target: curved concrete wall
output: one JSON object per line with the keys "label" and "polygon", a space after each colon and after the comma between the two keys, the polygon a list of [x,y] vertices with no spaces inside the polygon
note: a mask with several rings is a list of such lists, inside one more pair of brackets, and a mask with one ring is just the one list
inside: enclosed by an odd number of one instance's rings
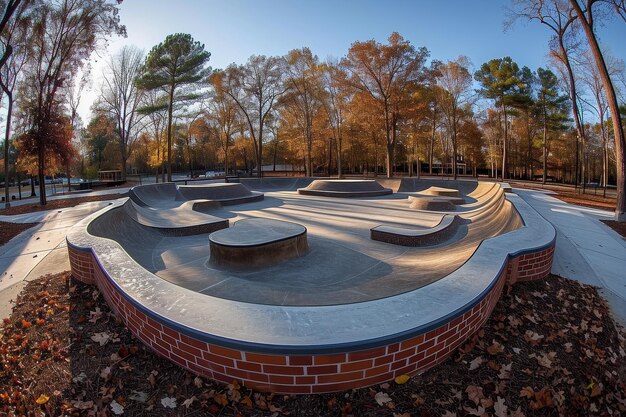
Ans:
{"label": "curved concrete wall", "polygon": [[517,196],[510,194],[509,198],[523,219],[525,226],[512,232],[483,241],[474,255],[458,270],[430,285],[397,296],[355,304],[313,307],[284,307],[235,302],[199,294],[164,281],[139,266],[116,242],[89,234],[86,227],[103,212],[96,213],[77,224],[70,232],[67,238],[73,275],[78,279],[98,285],[110,306],[136,336],[158,354],[200,375],[227,383],[235,379],[246,385],[260,390],[287,393],[331,392],[370,385],[390,380],[399,375],[420,373],[443,361],[487,320],[506,283],[544,278],[550,273],[556,230]]}

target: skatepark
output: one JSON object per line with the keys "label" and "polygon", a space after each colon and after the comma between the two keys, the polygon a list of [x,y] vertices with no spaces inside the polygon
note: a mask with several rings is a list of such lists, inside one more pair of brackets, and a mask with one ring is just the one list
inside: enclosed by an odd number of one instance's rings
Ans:
{"label": "skatepark", "polygon": [[[68,233],[67,240],[73,276],[98,286],[113,309],[140,340],[164,357],[200,375],[226,382],[235,377],[260,390],[295,393],[328,392],[383,382],[401,374],[419,373],[441,362],[485,322],[506,283],[544,278],[550,271],[556,235],[554,228],[516,195],[507,193],[499,183],[467,181],[369,180],[344,182],[304,179],[273,179],[205,186],[145,185],[129,190],[129,199],[120,200],[78,222]],[[352,373],[341,370],[362,366]]]}

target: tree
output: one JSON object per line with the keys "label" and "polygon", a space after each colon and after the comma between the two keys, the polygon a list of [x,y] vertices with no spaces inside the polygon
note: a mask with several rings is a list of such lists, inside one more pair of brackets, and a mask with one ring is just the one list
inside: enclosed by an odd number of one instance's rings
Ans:
{"label": "tree", "polygon": [[539,87],[537,103],[536,104],[539,110],[539,114],[543,129],[542,153],[543,167],[542,181],[545,185],[547,174],[547,169],[548,148],[547,143],[549,130],[563,130],[563,124],[566,120],[565,113],[566,109],[565,105],[567,97],[559,94],[558,80],[555,74],[548,69],[538,68],[537,72],[537,76]]}
{"label": "tree", "polygon": [[324,93],[322,95],[322,103],[326,112],[336,147],[337,171],[339,179],[343,177],[342,157],[343,145],[343,132],[345,120],[345,114],[350,95],[347,80],[347,73],[336,63],[327,62],[321,67]]}
{"label": "tree", "polygon": [[99,98],[95,106],[97,112],[105,112],[115,121],[121,157],[122,180],[126,178],[126,167],[132,144],[137,137],[142,116],[138,112],[142,98],[142,93],[137,87],[135,79],[139,76],[144,54],[140,49],[132,46],[124,46],[120,52],[110,58],[107,64],[107,69],[104,75],[104,79]]}
{"label": "tree", "polygon": [[285,56],[286,66],[286,83],[290,87],[284,97],[283,103],[293,108],[302,128],[306,146],[306,176],[310,177],[313,173],[311,155],[312,155],[313,133],[313,120],[317,112],[322,105],[320,100],[322,92],[318,58],[312,54],[309,48],[293,49]]}
{"label": "tree", "polygon": [[[171,182],[172,138],[172,120],[175,105],[186,103],[198,99],[197,89],[202,81],[210,74],[211,68],[204,67],[210,58],[210,53],[204,50],[204,45],[199,42],[194,41],[190,34],[180,34],[167,35],[165,41],[154,47],[149,53],[136,81],[139,88],[145,90],[166,90],[167,100],[164,104],[167,110],[167,180]],[[159,111],[163,108],[144,108],[144,113]]]}
{"label": "tree", "polygon": [[[27,9],[30,5],[30,0],[11,0],[7,1],[3,0],[0,3],[0,7],[4,12],[0,21],[0,34],[4,35],[6,27],[10,24],[12,17],[20,10],[20,6],[22,6],[21,10]],[[13,52],[13,46],[10,42],[3,45],[4,48],[0,57],[0,69],[3,67]]]}
{"label": "tree", "polygon": [[464,112],[462,107],[469,104],[470,95],[472,84],[472,77],[468,69],[469,65],[469,58],[462,56],[456,60],[449,62],[440,66],[437,82],[440,87],[438,101],[446,117],[450,131],[450,137],[452,145],[452,165],[454,178],[457,179],[458,133],[460,120]]}
{"label": "tree", "polygon": [[26,70],[25,88],[21,104],[28,126],[26,127],[29,143],[37,157],[40,197],[40,204],[46,205],[45,177],[46,155],[54,150],[50,147],[59,146],[61,142],[54,139],[59,134],[63,110],[61,105],[65,86],[70,84],[77,71],[99,45],[100,41],[113,34],[125,35],[125,27],[120,25],[117,7],[104,0],[59,0],[44,3],[34,10],[34,23],[31,44],[34,58]]}
{"label": "tree", "polygon": [[424,72],[424,63],[429,54],[428,50],[424,47],[417,49],[395,31],[388,39],[388,44],[384,45],[372,40],[352,44],[342,64],[351,74],[352,85],[370,95],[376,104],[383,117],[387,156],[386,167],[387,177],[393,176],[394,154],[397,142],[397,132],[398,124],[403,112],[409,104],[411,93],[416,87]]}
{"label": "tree", "polygon": [[[7,110],[4,149],[5,207],[10,208],[9,189],[9,155],[11,128],[14,100],[13,92],[25,66],[30,56],[29,40],[30,18],[30,2],[13,1],[6,6],[5,18],[0,23],[0,43],[3,47],[4,53],[1,59],[0,70],[0,87],[7,98]],[[12,16],[7,16],[6,14],[11,12]]]}
{"label": "tree", "polygon": [[503,119],[504,133],[502,140],[502,180],[508,178],[508,165],[507,161],[508,141],[508,113],[511,106],[515,103],[516,97],[524,86],[520,78],[521,73],[517,64],[509,57],[498,59],[493,59],[481,66],[480,70],[476,71],[474,77],[482,86],[481,92],[484,97],[494,100],[496,107],[500,107]]}
{"label": "tree", "polygon": [[[582,27],[586,37],[604,87],[612,119],[615,138],[615,143],[617,164],[617,198],[615,216],[615,220],[619,222],[626,222],[626,139],[622,125],[617,98],[607,66],[604,57],[597,40],[594,30],[595,19],[594,10],[594,6],[599,7],[602,3],[607,4],[596,0],[583,0],[583,6],[579,5],[579,0],[568,0],[571,6]],[[626,8],[624,0],[612,0],[607,3],[611,3],[616,11],[625,22],[626,20]]]}
{"label": "tree", "polygon": [[277,101],[285,92],[287,88],[283,82],[284,61],[277,57],[271,57],[252,55],[244,66],[239,66],[232,64],[224,70],[224,92],[232,98],[239,108],[254,144],[255,157],[258,177],[262,176],[263,156],[263,139],[267,121]]}
{"label": "tree", "polygon": [[105,157],[105,150],[115,139],[115,126],[113,121],[104,113],[99,113],[87,125],[85,137],[88,145],[88,152],[91,163],[97,166],[97,170],[101,170],[103,161]]}
{"label": "tree", "polygon": [[229,168],[229,150],[232,143],[232,136],[237,126],[238,121],[238,107],[235,101],[226,93],[225,88],[224,79],[225,75],[224,71],[215,71],[209,78],[209,82],[212,87],[212,91],[209,103],[209,112],[205,115],[217,124],[220,140],[220,145],[224,154],[224,172],[228,176]]}

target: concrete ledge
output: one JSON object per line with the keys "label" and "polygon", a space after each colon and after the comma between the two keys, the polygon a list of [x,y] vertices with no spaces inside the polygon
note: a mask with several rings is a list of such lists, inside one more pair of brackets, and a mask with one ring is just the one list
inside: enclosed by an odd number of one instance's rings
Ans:
{"label": "concrete ledge", "polygon": [[305,188],[298,188],[298,194],[342,198],[356,198],[380,196],[392,194],[393,190],[387,188],[383,188],[379,183],[373,180],[315,180]]}
{"label": "concrete ledge", "polygon": [[97,284],[108,303],[133,334],[158,354],[197,374],[229,384],[234,379],[259,390],[286,393],[334,392],[388,381],[399,375],[420,373],[442,362],[487,320],[506,283],[545,278],[550,271],[555,241],[555,229],[515,194],[507,195],[526,225],[514,231],[483,241],[470,259],[453,273],[427,286],[392,297],[354,304],[311,307],[274,306],[231,301],[197,293],[172,284],[145,270],[132,259],[117,242],[89,234],[87,228],[92,221],[121,203],[117,203],[83,220],[72,228],[67,237],[73,275],[78,279]]}
{"label": "concrete ledge", "polygon": [[307,231],[305,227],[295,223],[259,218],[251,218],[237,221],[232,227],[209,234],[210,250],[210,264],[236,269],[245,269],[269,266],[282,262],[289,259],[305,255],[308,251],[307,236]]}
{"label": "concrete ledge", "polygon": [[444,242],[453,236],[464,221],[458,215],[444,215],[438,225],[428,229],[412,229],[397,227],[381,225],[371,229],[370,234],[371,239],[388,243],[405,246],[419,247],[436,245]]}

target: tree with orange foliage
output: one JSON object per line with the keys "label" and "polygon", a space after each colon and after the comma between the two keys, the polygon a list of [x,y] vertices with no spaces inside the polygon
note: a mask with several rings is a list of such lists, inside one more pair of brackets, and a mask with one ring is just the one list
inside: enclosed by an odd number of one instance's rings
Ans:
{"label": "tree with orange foliage", "polygon": [[373,40],[353,43],[341,64],[351,72],[351,82],[354,87],[370,95],[383,117],[387,156],[386,167],[387,177],[391,177],[393,173],[394,159],[394,152],[397,142],[398,125],[403,112],[410,103],[410,94],[419,82],[424,72],[424,63],[430,52],[423,46],[417,49],[395,31],[388,39],[388,44],[384,45]]}

